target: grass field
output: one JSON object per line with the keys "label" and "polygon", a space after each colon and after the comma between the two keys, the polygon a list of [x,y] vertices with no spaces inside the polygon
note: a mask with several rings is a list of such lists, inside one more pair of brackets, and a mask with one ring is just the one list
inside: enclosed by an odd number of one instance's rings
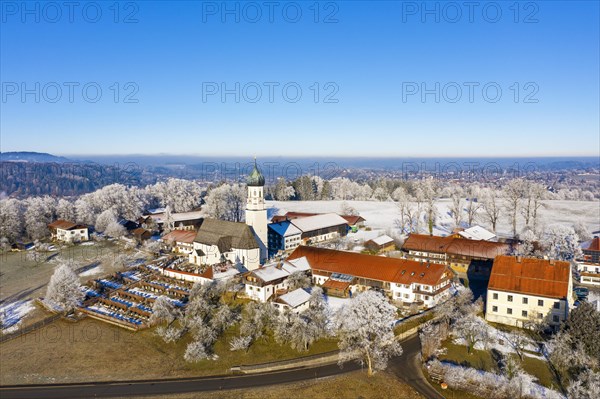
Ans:
{"label": "grass field", "polygon": [[[407,385],[402,383],[394,376],[384,372],[378,373],[369,379],[364,372],[352,372],[339,376],[322,378],[315,381],[308,381],[300,383],[286,384],[261,388],[204,393],[195,393],[175,395],[169,395],[168,398],[181,399],[209,398],[214,399],[275,399],[294,398],[319,399],[323,398],[336,399],[419,399],[423,397]],[[167,396],[152,396],[145,399],[167,398]]]}
{"label": "grass field", "polygon": [[[473,354],[468,354],[466,346],[457,345],[447,341],[442,345],[447,349],[447,353],[440,356],[440,360],[444,360],[451,361],[466,367],[470,367],[486,371],[501,372],[489,351],[472,350]],[[524,370],[538,379],[539,383],[547,387],[556,389],[558,385],[551,370],[545,361],[526,356],[521,364]],[[510,356],[517,358],[517,355],[511,354]]]}
{"label": "grass field", "polygon": [[183,355],[190,338],[186,337],[176,343],[166,344],[151,330],[132,332],[104,323],[90,319],[85,319],[75,323],[61,320],[25,336],[0,344],[0,384],[50,383],[159,378],[227,374],[232,366],[246,364],[254,364],[287,359],[329,351],[337,349],[337,343],[333,340],[322,340],[315,343],[308,352],[297,352],[289,347],[276,344],[272,338],[260,339],[252,345],[248,352],[230,352],[228,343],[231,337],[237,334],[237,327],[229,330],[215,344],[214,351],[219,356],[218,360],[204,360],[194,364],[185,362]]}

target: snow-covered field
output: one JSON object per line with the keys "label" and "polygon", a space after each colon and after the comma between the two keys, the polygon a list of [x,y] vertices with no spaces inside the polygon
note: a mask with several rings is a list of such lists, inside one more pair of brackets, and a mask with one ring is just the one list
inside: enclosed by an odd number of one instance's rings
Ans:
{"label": "snow-covered field", "polygon": [[32,300],[23,300],[0,306],[0,325],[3,333],[9,333],[17,330],[22,319],[30,312],[35,309],[35,307]]}
{"label": "snow-covered field", "polygon": [[[394,202],[360,201],[267,201],[267,206],[272,209],[269,213],[283,214],[288,211],[324,213],[331,212],[339,213],[344,202],[356,209],[366,220],[366,225],[376,229],[387,231],[397,235],[400,231],[396,227],[394,221],[399,218],[398,208]],[[600,201],[583,201],[549,200],[544,202],[544,206],[540,211],[540,226],[557,224],[569,226],[581,221],[585,224],[590,232],[600,230]],[[434,229],[434,235],[446,235],[452,230],[452,219],[449,213],[450,199],[440,199],[436,204],[440,217]],[[504,214],[497,227],[499,236],[511,236],[510,219]],[[489,229],[489,224],[484,220],[480,220],[476,223]],[[519,216],[518,231],[523,227],[523,222]]]}

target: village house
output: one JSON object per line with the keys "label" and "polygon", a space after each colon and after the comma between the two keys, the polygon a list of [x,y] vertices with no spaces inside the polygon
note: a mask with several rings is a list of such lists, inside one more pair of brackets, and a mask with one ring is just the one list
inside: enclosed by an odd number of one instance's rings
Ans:
{"label": "village house", "polygon": [[267,301],[273,296],[279,296],[287,293],[288,285],[287,279],[292,274],[296,272],[310,272],[310,267],[304,258],[295,260],[284,261],[279,263],[263,267],[251,271],[244,276],[245,292],[249,298],[263,302]]}
{"label": "village house", "polygon": [[383,235],[367,241],[366,241],[364,245],[366,249],[377,253],[382,252],[387,252],[392,251],[396,249],[396,245],[394,239],[386,235]]}
{"label": "village house", "polygon": [[189,255],[189,262],[198,265],[212,265],[227,262],[234,264],[241,264],[249,270],[257,269],[260,264],[260,248],[250,226],[244,223],[227,221],[214,219],[205,219],[198,231],[193,242],[193,250]]}
{"label": "village house", "polygon": [[[181,230],[195,230],[202,224],[203,218],[201,211],[191,211],[189,212],[171,213],[171,217],[174,229]],[[141,217],[139,221],[143,227],[149,229],[154,226],[161,231],[163,231],[166,215],[163,207],[162,208],[149,210],[149,213]]]}
{"label": "village house", "polygon": [[583,243],[581,247],[583,254],[583,258],[577,261],[577,269],[579,273],[580,283],[588,285],[600,286],[600,237],[595,237],[591,240]]}
{"label": "village house", "polygon": [[84,241],[88,241],[89,239],[88,227],[86,225],[76,224],[72,222],[64,220],[59,219],[48,225],[53,240],[72,243]]}
{"label": "village house", "polygon": [[494,261],[491,275],[488,287],[486,305],[486,320],[493,322],[519,327],[524,327],[530,322],[539,322],[546,321],[555,328],[566,319],[573,304],[572,281],[570,262],[530,258],[526,258],[510,256],[498,256]]}
{"label": "village house", "polygon": [[282,313],[288,310],[295,313],[300,313],[309,308],[309,303],[311,296],[307,291],[301,288],[295,290],[284,294],[278,297],[273,301],[273,305]]}
{"label": "village house", "polygon": [[268,225],[268,232],[269,252],[272,256],[280,251],[285,253],[289,253],[301,244],[308,245],[332,240],[337,238],[346,236],[349,228],[346,220],[342,217],[334,213],[320,214],[275,222]]}
{"label": "village house", "polygon": [[454,271],[460,274],[475,273],[480,273],[484,275],[489,275],[493,261],[498,255],[509,255],[513,252],[510,244],[480,240],[474,240],[450,236],[448,237],[442,237],[430,235],[414,234],[410,234],[402,246],[402,250],[406,252],[408,258],[421,262],[432,262],[439,263],[450,266]]}
{"label": "village house", "polygon": [[[306,217],[319,215],[319,213],[295,212],[288,212],[283,215],[276,215],[272,217],[271,222],[275,223],[287,220],[291,220]],[[366,220],[360,215],[339,215],[345,219],[347,223],[350,228],[354,228],[363,227]]]}
{"label": "village house", "polygon": [[431,263],[422,263],[410,260],[377,256],[306,246],[300,246],[288,257],[288,261],[305,259],[311,270],[313,283],[322,287],[328,295],[343,297],[350,297],[355,294],[370,289],[375,289],[383,292],[398,304],[407,306],[413,303],[426,308],[432,307],[448,297],[453,275],[446,265]]}
{"label": "village house", "polygon": [[197,232],[193,230],[174,230],[163,236],[160,240],[164,243],[172,247],[172,252],[188,255],[193,252],[193,245]]}

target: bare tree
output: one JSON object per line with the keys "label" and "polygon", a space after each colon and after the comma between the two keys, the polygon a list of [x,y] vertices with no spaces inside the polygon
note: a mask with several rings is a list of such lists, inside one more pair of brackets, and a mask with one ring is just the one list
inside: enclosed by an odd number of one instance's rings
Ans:
{"label": "bare tree", "polygon": [[478,186],[470,185],[467,191],[468,198],[465,210],[467,215],[467,223],[470,227],[476,222],[478,215],[479,210],[482,208],[482,204],[479,201],[480,189]]}
{"label": "bare tree", "polygon": [[458,186],[452,186],[450,196],[451,202],[450,211],[452,215],[453,221],[455,227],[460,227],[464,205],[463,195],[464,195],[462,188]]}
{"label": "bare tree", "polygon": [[524,196],[524,181],[519,178],[510,181],[504,186],[505,202],[506,202],[505,207],[511,223],[513,236],[516,237],[517,235],[517,218],[521,208],[521,202]]}
{"label": "bare tree", "polygon": [[486,220],[490,223],[493,231],[496,232],[498,220],[499,220],[501,213],[500,195],[501,193],[490,188],[486,188],[483,192],[481,197],[482,201],[482,206]]}

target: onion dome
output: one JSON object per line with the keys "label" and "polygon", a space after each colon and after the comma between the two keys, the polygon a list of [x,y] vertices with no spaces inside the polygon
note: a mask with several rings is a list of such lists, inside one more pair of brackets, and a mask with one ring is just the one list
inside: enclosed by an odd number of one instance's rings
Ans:
{"label": "onion dome", "polygon": [[264,186],[265,184],[265,179],[263,175],[261,173],[258,167],[256,161],[256,157],[254,160],[254,167],[247,179],[247,185],[250,186]]}

